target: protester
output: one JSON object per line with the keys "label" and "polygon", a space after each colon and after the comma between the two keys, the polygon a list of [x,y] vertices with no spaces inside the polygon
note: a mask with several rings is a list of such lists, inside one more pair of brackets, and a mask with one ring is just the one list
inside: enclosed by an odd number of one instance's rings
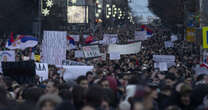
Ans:
{"label": "protester", "polygon": [[[152,36],[142,42],[141,50],[137,53],[133,54],[120,55],[120,59],[112,60],[107,54],[106,58],[97,57],[93,58],[79,58],[75,57],[75,51],[80,49],[81,45],[90,45],[85,43],[84,39],[83,37],[83,42],[75,42],[79,44],[78,49],[70,50],[67,51],[67,60],[71,60],[95,67],[84,75],[74,75],[75,79],[65,79],[64,75],[67,74],[67,70],[59,65],[49,65],[49,72],[47,80],[39,80],[41,79],[38,75],[34,83],[20,83],[9,77],[0,74],[0,109],[2,108],[6,110],[11,108],[10,105],[16,105],[24,107],[24,104],[27,104],[38,110],[115,110],[206,110],[208,106],[207,100],[208,92],[208,78],[206,73],[198,75],[194,69],[200,60],[199,51],[194,44],[184,41],[175,40],[171,42],[175,45],[172,47],[165,47],[164,41],[171,41],[171,36],[169,32],[160,31],[160,29],[154,27],[150,27],[154,30]],[[175,57],[175,62],[168,62],[167,67],[163,71],[161,67],[156,67],[156,63],[160,63],[162,62],[155,62],[154,55],[171,55]],[[30,49],[35,50],[35,53],[40,55],[41,50],[41,46],[40,44],[33,48],[23,50],[25,51],[16,50],[16,61],[22,61],[21,56],[30,56]],[[119,39],[124,43],[128,44],[127,39],[133,36],[124,36],[123,32],[120,36],[119,32]],[[102,51],[102,53],[108,53],[107,45],[99,45],[99,47]],[[102,40],[102,36],[98,36],[97,40]],[[78,71],[81,74],[82,70]],[[1,50],[5,50],[3,47]]]}

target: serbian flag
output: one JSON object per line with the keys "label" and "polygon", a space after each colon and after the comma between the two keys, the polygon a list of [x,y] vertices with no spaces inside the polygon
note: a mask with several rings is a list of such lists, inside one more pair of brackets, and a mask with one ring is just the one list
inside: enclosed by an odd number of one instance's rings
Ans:
{"label": "serbian flag", "polygon": [[141,30],[144,31],[145,31],[146,27],[145,25],[141,25]]}
{"label": "serbian flag", "polygon": [[67,36],[67,38],[69,46],[69,50],[74,49],[76,48],[75,43],[74,37],[73,39],[71,36]]}
{"label": "serbian flag", "polygon": [[147,35],[152,35],[153,31],[151,29],[147,28],[146,31],[147,31]]}
{"label": "serbian flag", "polygon": [[203,59],[203,63],[199,66],[201,67],[204,67],[208,69],[208,57],[204,57]]}
{"label": "serbian flag", "polygon": [[12,45],[13,42],[14,44],[14,38],[13,33],[12,31],[10,38],[7,43],[7,45]]}
{"label": "serbian flag", "polygon": [[200,65],[200,67],[204,67],[208,69],[208,64],[203,63],[203,64]]}
{"label": "serbian flag", "polygon": [[93,41],[93,36],[88,36],[85,41],[86,44],[92,43]]}
{"label": "serbian flag", "polygon": [[69,44],[75,45],[75,42],[73,38],[69,36],[67,36],[67,40],[69,41]]}
{"label": "serbian flag", "polygon": [[12,32],[11,37],[6,44],[6,48],[11,49],[19,49],[23,50],[29,47],[35,47],[38,43],[38,39],[32,36],[28,35],[18,35],[16,39],[14,41],[13,34]]}

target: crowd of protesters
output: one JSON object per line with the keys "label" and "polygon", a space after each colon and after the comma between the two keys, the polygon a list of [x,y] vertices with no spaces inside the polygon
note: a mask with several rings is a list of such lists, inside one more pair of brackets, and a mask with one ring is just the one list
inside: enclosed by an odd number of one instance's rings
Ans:
{"label": "crowd of protesters", "polygon": [[[65,81],[62,76],[64,69],[62,68],[57,68],[54,66],[50,66],[49,71],[49,79],[41,82],[38,81],[32,84],[21,84],[8,77],[1,75],[0,78],[0,110],[208,110],[208,76],[206,73],[202,74],[198,74],[193,69],[200,61],[199,51],[194,44],[182,40],[174,41],[175,46],[170,48],[165,48],[164,41],[170,40],[170,33],[155,31],[152,37],[147,40],[142,42],[142,49],[138,54],[130,55],[122,55],[120,60],[109,60],[108,55],[105,61],[98,58],[94,59],[74,58],[73,51],[68,52],[68,59],[69,59],[81,62],[94,66],[94,70],[87,72],[85,76],[80,76],[75,80],[71,80]],[[176,65],[169,67],[167,72],[161,72],[154,68],[153,55],[174,55],[176,58]],[[105,52],[105,49],[101,50]]]}

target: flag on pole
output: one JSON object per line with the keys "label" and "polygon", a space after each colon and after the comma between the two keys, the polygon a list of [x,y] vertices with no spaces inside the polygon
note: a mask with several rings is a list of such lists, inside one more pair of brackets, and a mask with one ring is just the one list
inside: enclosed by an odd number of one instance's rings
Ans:
{"label": "flag on pole", "polygon": [[75,49],[76,48],[75,43],[74,37],[73,39],[71,36],[67,36],[67,38],[69,46],[69,51],[71,49]]}
{"label": "flag on pole", "polygon": [[142,32],[143,31],[145,31],[146,27],[145,25],[141,25]]}
{"label": "flag on pole", "polygon": [[23,50],[29,47],[35,47],[38,43],[37,37],[36,39],[35,37],[26,35],[25,37],[25,35],[21,35],[17,36],[17,37],[14,41],[13,33],[11,33],[11,37],[6,44],[6,48],[11,49],[22,49]]}
{"label": "flag on pole", "polygon": [[93,35],[92,37],[91,35],[87,37],[85,41],[85,43],[87,43],[88,44],[93,42]]}

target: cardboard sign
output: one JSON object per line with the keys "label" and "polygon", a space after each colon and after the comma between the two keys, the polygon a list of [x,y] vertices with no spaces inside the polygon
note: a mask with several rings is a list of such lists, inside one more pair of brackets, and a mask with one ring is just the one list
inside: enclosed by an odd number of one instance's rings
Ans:
{"label": "cardboard sign", "polygon": [[15,61],[15,51],[0,51],[0,59],[1,63],[2,61],[6,62]]}
{"label": "cardboard sign", "polygon": [[109,55],[111,53],[119,53],[120,55],[131,54],[135,54],[139,52],[140,52],[141,48],[141,42],[137,42],[135,43],[128,44],[126,45],[119,45],[115,44],[113,45],[109,45],[108,50]]}
{"label": "cardboard sign", "polygon": [[118,38],[118,35],[116,34],[104,34],[104,38]]}
{"label": "cardboard sign", "polygon": [[48,78],[48,64],[46,63],[35,63],[36,65],[36,74],[40,77],[40,81],[47,80]]}
{"label": "cardboard sign", "polygon": [[116,44],[118,40],[118,35],[116,34],[104,34],[103,40],[99,42],[101,43],[100,44],[108,45],[111,44]]}
{"label": "cardboard sign", "polygon": [[2,69],[1,62],[10,62],[15,61],[15,51],[0,51],[0,72],[2,73],[3,72]]}
{"label": "cardboard sign", "polygon": [[160,71],[168,71],[168,66],[166,62],[161,62],[160,61],[159,66]]}
{"label": "cardboard sign", "polygon": [[171,55],[153,55],[153,60],[156,62],[175,62],[175,56]]}
{"label": "cardboard sign", "polygon": [[174,47],[174,43],[170,41],[165,41],[164,44],[165,44],[165,48],[167,48]]}
{"label": "cardboard sign", "polygon": [[62,63],[62,65],[86,65],[86,64],[79,62],[68,60],[63,60]]}
{"label": "cardboard sign", "polygon": [[120,53],[110,53],[110,60],[120,60]]}
{"label": "cardboard sign", "polygon": [[89,58],[101,56],[100,51],[98,45],[93,45],[95,46],[86,46],[82,48],[84,53],[84,56],[87,58]]}
{"label": "cardboard sign", "polygon": [[135,40],[139,40],[142,41],[147,40],[146,31],[135,31]]}
{"label": "cardboard sign", "polygon": [[75,58],[84,58],[84,54],[82,50],[79,50],[75,51]]}
{"label": "cardboard sign", "polygon": [[66,70],[63,76],[64,80],[76,80],[79,76],[83,75],[87,75],[85,74],[89,71],[92,71],[94,67],[92,66],[64,66],[62,67]]}
{"label": "cardboard sign", "polygon": [[173,42],[178,40],[178,39],[177,35],[171,35],[171,41]]}

